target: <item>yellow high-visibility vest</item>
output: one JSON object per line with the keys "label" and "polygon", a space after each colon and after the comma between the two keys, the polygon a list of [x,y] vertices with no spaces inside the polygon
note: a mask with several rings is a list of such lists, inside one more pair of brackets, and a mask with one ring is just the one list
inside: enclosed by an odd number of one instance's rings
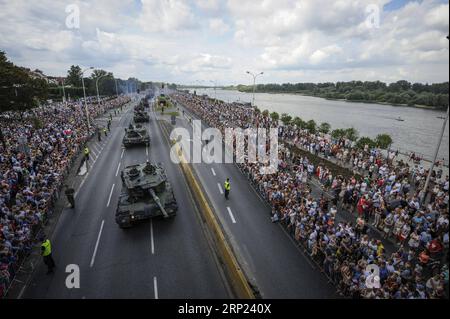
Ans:
{"label": "yellow high-visibility vest", "polygon": [[51,254],[51,244],[49,239],[45,240],[42,244],[41,247],[45,248],[44,249],[42,252],[42,256],[47,256]]}
{"label": "yellow high-visibility vest", "polygon": [[86,147],[85,146],[84,153],[86,155],[90,154],[89,153],[89,149]]}
{"label": "yellow high-visibility vest", "polygon": [[229,191],[230,189],[230,183],[229,182],[225,182],[224,185],[225,190]]}

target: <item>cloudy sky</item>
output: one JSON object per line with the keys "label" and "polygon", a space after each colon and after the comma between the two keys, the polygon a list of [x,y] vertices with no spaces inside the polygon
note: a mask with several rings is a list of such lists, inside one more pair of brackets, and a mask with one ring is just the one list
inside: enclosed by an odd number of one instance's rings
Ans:
{"label": "cloudy sky", "polygon": [[440,82],[449,80],[449,44],[446,38],[449,26],[449,1],[435,0],[412,1],[402,0],[199,0],[131,0],[64,1],[54,0],[0,0],[0,47],[14,63],[32,68],[38,68],[50,75],[64,75],[71,63],[85,67],[92,66],[110,71],[121,78],[136,77],[142,80],[162,81],[188,84],[193,83],[208,84],[213,79],[220,85],[247,83],[252,79],[244,71],[265,72],[258,82],[269,83],[280,82],[317,82],[359,80],[379,80],[390,82],[405,79],[415,82]]}

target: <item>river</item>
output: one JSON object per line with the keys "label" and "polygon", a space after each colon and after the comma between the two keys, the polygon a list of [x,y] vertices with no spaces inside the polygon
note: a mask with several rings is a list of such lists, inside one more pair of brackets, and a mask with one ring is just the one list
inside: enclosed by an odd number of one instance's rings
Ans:
{"label": "river", "polygon": [[[292,94],[281,94],[255,93],[255,105],[262,110],[266,109],[272,112],[287,113],[293,116],[298,116],[306,121],[313,119],[318,124],[325,122],[331,123],[332,129],[354,127],[359,131],[360,135],[374,138],[379,134],[386,133],[390,135],[394,141],[392,147],[404,153],[415,152],[422,155],[426,159],[431,159],[442,127],[443,120],[437,117],[445,117],[445,112],[420,108],[363,103],[329,100],[321,98]],[[215,97],[226,102],[251,102],[252,94],[232,90],[210,89],[196,89],[198,95],[206,94],[211,97]],[[449,125],[447,125],[439,153],[439,159],[444,158],[447,166],[449,162]],[[397,121],[397,117],[405,121]]]}

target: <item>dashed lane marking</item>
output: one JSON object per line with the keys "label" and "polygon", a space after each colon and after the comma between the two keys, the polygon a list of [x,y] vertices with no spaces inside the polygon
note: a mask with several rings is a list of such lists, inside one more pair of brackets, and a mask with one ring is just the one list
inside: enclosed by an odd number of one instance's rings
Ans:
{"label": "dashed lane marking", "polygon": [[229,214],[232,221],[232,223],[236,223],[236,221],[230,207],[227,207],[227,210]]}
{"label": "dashed lane marking", "polygon": [[113,184],[110,192],[107,204],[107,207],[109,207],[112,195],[115,185],[116,184]]}
{"label": "dashed lane marking", "polygon": [[102,221],[99,232],[95,246],[91,261],[90,266],[92,268],[94,264],[100,240],[104,224],[104,220],[102,220]]}

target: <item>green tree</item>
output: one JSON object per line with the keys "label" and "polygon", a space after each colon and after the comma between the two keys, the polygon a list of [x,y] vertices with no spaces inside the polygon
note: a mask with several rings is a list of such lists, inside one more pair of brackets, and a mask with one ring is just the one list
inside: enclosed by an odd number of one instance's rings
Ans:
{"label": "green tree", "polygon": [[354,128],[353,127],[345,130],[345,137],[350,140],[352,141],[356,141],[357,140],[359,136],[359,132]]}
{"label": "green tree", "polygon": [[345,137],[346,135],[346,130],[342,129],[336,129],[331,132],[331,134],[332,138],[336,139],[340,139]]}
{"label": "green tree", "polygon": [[66,84],[71,85],[75,87],[80,87],[82,83],[81,82],[81,73],[82,71],[80,67],[78,66],[72,65],[68,71],[67,75]]}
{"label": "green tree", "polygon": [[376,145],[382,149],[386,149],[391,145],[393,141],[390,135],[386,134],[380,134],[376,137],[375,141]]}
{"label": "green tree", "polygon": [[331,125],[329,123],[325,122],[324,122],[320,124],[319,129],[318,127],[319,132],[326,134],[328,134],[329,133],[331,129]]}
{"label": "green tree", "polygon": [[45,80],[38,78],[32,78],[29,74],[27,70],[16,66],[8,60],[4,52],[0,51],[0,111],[12,110],[21,112],[34,107],[47,98],[48,90],[48,85]]}
{"label": "green tree", "polygon": [[280,116],[279,115],[277,112],[273,112],[269,114],[271,115],[270,116],[272,120],[277,121],[278,121]]}
{"label": "green tree", "polygon": [[316,133],[317,126],[315,121],[313,120],[308,120],[310,121],[306,122],[305,128],[311,133],[314,134]]}
{"label": "green tree", "polygon": [[305,123],[300,117],[297,116],[292,120],[292,124],[296,125],[298,127],[303,129],[305,127]]}
{"label": "green tree", "polygon": [[269,112],[267,109],[263,111],[262,114],[264,117],[268,117],[269,116]]}
{"label": "green tree", "polygon": [[367,137],[362,137],[359,139],[358,140],[356,144],[356,147],[361,149],[365,148],[365,147],[367,144],[369,148],[372,148],[376,146],[376,143],[371,138]]}
{"label": "green tree", "polygon": [[281,116],[281,121],[282,121],[284,125],[286,125],[290,124],[292,120],[292,116],[289,115],[285,113],[284,112]]}

